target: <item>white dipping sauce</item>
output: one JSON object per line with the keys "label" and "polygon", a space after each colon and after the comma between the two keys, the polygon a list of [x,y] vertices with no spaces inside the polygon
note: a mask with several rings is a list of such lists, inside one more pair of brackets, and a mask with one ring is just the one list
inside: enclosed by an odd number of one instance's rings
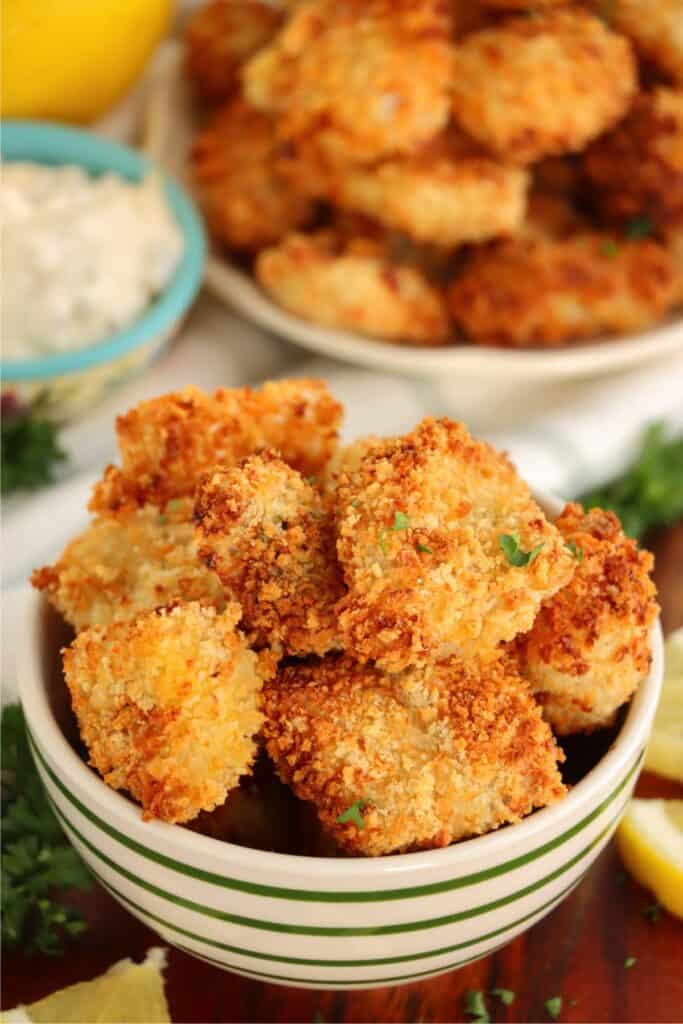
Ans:
{"label": "white dipping sauce", "polygon": [[27,359],[88,346],[133,323],[170,279],[183,251],[183,237],[163,195],[161,184],[153,174],[141,183],[129,182],[112,173],[93,178],[76,166],[53,167],[26,163],[3,163],[0,184],[0,209],[2,270],[0,322],[3,360]]}

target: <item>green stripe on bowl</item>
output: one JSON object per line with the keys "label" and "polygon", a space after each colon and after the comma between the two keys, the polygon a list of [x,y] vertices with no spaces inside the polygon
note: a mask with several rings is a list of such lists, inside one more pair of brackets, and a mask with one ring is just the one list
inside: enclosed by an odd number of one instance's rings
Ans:
{"label": "green stripe on bowl", "polygon": [[458,951],[499,936],[527,922],[532,918],[551,910],[565,898],[583,879],[588,871],[583,872],[557,895],[522,917],[498,929],[466,941],[432,950],[390,957],[358,960],[322,960],[281,956],[248,949],[220,942],[187,930],[137,904],[100,875],[98,871],[89,866],[89,869],[99,882],[113,897],[121,902],[133,912],[169,930],[214,948],[259,960],[272,961],[302,966],[342,968],[374,967],[435,957]]}
{"label": "green stripe on bowl", "polygon": [[602,813],[624,788],[638,768],[643,756],[642,749],[627,773],[615,789],[592,811],[579,822],[554,839],[523,855],[482,871],[437,883],[407,888],[375,891],[352,891],[348,892],[292,889],[247,882],[200,869],[176,860],[133,840],[97,816],[66,788],[50,767],[33,736],[29,731],[33,749],[52,781],[79,812],[108,836],[134,852],[164,867],[203,882],[260,896],[307,902],[378,902],[419,897],[451,891],[477,884],[500,876],[536,860],[560,846],[583,830]]}
{"label": "green stripe on bowl", "polygon": [[51,802],[60,820],[79,840],[89,850],[111,869],[135,885],[170,903],[207,917],[258,930],[279,933],[333,937],[396,934],[445,926],[480,915],[510,904],[542,888],[564,874],[588,854],[611,830],[621,815],[621,809],[594,839],[577,854],[551,873],[511,895],[454,914],[416,921],[362,928],[328,927],[266,921],[229,913],[190,900],[162,889],[134,874],[112,860],[85,837],[55,803]]}

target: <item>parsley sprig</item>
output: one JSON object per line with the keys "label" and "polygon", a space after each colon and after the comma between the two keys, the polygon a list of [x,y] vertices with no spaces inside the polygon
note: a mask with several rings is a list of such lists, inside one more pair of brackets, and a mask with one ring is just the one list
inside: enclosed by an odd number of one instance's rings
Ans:
{"label": "parsley sprig", "polygon": [[489,1024],[490,1017],[483,992],[480,990],[470,990],[465,991],[465,1012],[468,1017],[479,1024]]}
{"label": "parsley sprig", "polygon": [[75,850],[69,846],[52,811],[30,754],[23,713],[18,704],[3,708],[1,723],[2,757],[2,945],[5,950],[21,948],[24,953],[40,952],[54,955],[62,952],[64,937],[77,935],[88,926],[76,910],[50,898],[54,890],[87,889],[91,884],[90,876]]}
{"label": "parsley sprig", "polygon": [[2,425],[0,429],[1,445],[1,491],[3,495],[22,489],[35,489],[53,480],[55,464],[65,459],[66,455],[57,442],[57,430],[53,423],[31,412],[17,413],[7,412],[3,409]]}
{"label": "parsley sprig", "polygon": [[365,822],[361,813],[367,805],[367,801],[361,799],[352,804],[349,808],[338,816],[336,820],[339,824],[354,823],[361,831],[365,826]]}
{"label": "parsley sprig", "polygon": [[529,551],[525,551],[521,548],[519,535],[515,534],[501,534],[498,539],[499,545],[506,557],[509,564],[515,567],[523,567],[531,564],[539,554],[544,545],[543,542],[533,548]]}

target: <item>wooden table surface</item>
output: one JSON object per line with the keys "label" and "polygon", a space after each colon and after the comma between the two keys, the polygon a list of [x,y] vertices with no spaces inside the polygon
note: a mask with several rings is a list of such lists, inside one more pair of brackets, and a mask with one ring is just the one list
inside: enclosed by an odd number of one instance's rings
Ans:
{"label": "wooden table surface", "polygon": [[[391,988],[346,992],[325,992],[276,987],[241,978],[172,950],[167,971],[167,988],[172,1018],[175,1024],[197,1022],[453,1022],[465,1020],[463,997],[467,989],[509,988],[517,994],[509,1009],[488,998],[493,1021],[549,1021],[543,1003],[555,995],[563,996],[562,1021],[601,1022],[683,1022],[683,923],[664,913],[656,924],[641,916],[653,897],[623,874],[613,843],[608,846],[579,887],[548,917],[490,957],[429,981]],[[91,978],[122,957],[142,958],[147,948],[160,942],[155,934],[133,918],[99,887],[75,900],[89,921],[89,930],[67,957],[4,955],[2,963],[2,1007],[31,1002],[64,985]],[[656,573],[666,632],[683,624],[683,524],[650,540],[657,559]],[[683,787],[643,774],[636,790],[640,796],[683,796]],[[631,970],[623,967],[627,956],[638,958]]]}

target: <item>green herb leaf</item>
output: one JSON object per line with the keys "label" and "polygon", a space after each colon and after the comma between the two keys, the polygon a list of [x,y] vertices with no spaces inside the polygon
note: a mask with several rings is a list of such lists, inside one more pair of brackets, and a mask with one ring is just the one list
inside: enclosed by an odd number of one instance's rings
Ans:
{"label": "green herb leaf", "polygon": [[367,804],[365,800],[358,800],[353,804],[344,812],[337,817],[336,821],[341,824],[350,823],[355,824],[360,831],[365,827],[365,823],[361,813]]}
{"label": "green herb leaf", "polygon": [[578,563],[581,564],[583,560],[583,549],[579,546],[572,540],[569,540],[566,545]]}
{"label": "green herb leaf", "polygon": [[631,219],[627,224],[625,230],[625,234],[628,239],[636,240],[651,236],[653,233],[654,226],[650,218],[646,216],[639,216]]}
{"label": "green herb leaf", "polygon": [[401,511],[397,511],[395,514],[394,521],[391,527],[391,531],[401,531],[409,528],[410,524],[410,518]]}
{"label": "green herb leaf", "polygon": [[25,953],[40,952],[52,955],[62,952],[64,937],[79,934],[87,925],[75,910],[51,899],[52,890],[85,889],[91,887],[91,878],[75,850],[69,845],[51,809],[30,753],[23,714],[18,704],[3,708],[1,723],[2,758],[2,945],[4,949],[20,949]]}
{"label": "green herb leaf", "polygon": [[613,259],[618,255],[619,249],[617,243],[611,239],[605,239],[600,246],[600,254],[609,259]]}
{"label": "green herb leaf", "polygon": [[624,968],[629,969],[633,967],[637,962],[637,958],[632,956],[628,956],[624,961]]}
{"label": "green herb leaf", "polygon": [[515,1001],[515,993],[511,990],[503,988],[495,988],[491,990],[491,994],[502,1002],[505,1006],[509,1006]]}
{"label": "green herb leaf", "polygon": [[418,542],[416,545],[416,550],[421,553],[433,554],[432,549]]}
{"label": "green herb leaf", "polygon": [[656,901],[646,907],[642,912],[642,916],[653,924],[659,921],[662,911],[661,905]]}
{"label": "green herb leaf", "polygon": [[6,495],[20,489],[32,490],[53,481],[55,463],[65,459],[66,455],[57,442],[57,430],[54,424],[30,413],[4,417],[0,428],[1,446],[1,465],[0,482],[2,495]]}
{"label": "green herb leaf", "polygon": [[545,1008],[550,1017],[554,1020],[558,1019],[562,1009],[562,1005],[563,1001],[561,996],[556,996],[547,1000],[544,1005]]}
{"label": "green herb leaf", "polygon": [[470,1018],[483,1024],[489,1024],[490,1018],[482,990],[467,990],[465,994],[465,1012]]}
{"label": "green herb leaf", "polygon": [[526,553],[520,546],[520,540],[518,534],[501,534],[498,539],[500,547],[507,559],[510,565],[517,567],[523,567],[531,564],[538,555],[544,546],[544,541]]}
{"label": "green herb leaf", "polygon": [[639,540],[651,528],[668,525],[677,521],[683,516],[683,438],[666,439],[663,423],[654,423],[649,426],[644,435],[640,450],[632,467],[622,476],[595,490],[583,494],[579,499],[586,509],[597,507],[613,510],[618,516],[627,535]]}

